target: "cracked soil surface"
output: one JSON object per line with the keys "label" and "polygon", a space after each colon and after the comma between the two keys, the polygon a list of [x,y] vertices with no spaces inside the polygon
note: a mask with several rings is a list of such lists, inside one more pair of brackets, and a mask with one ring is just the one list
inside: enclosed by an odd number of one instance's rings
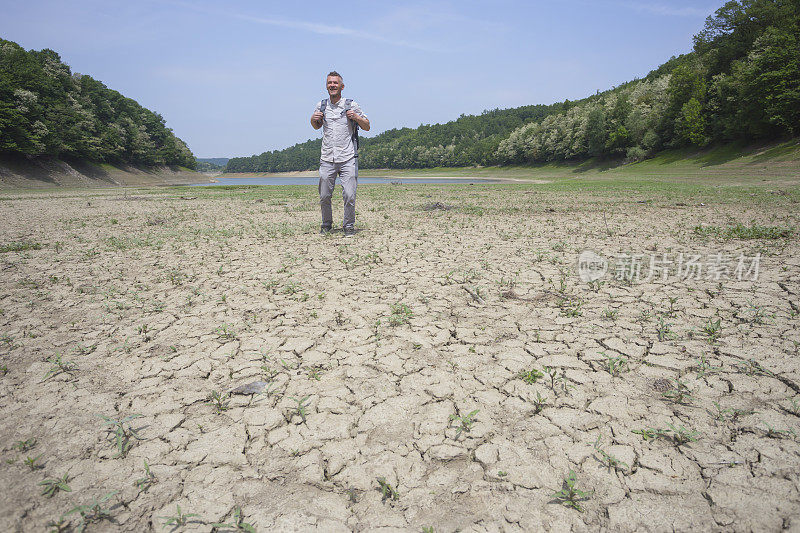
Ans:
{"label": "cracked soil surface", "polygon": [[[235,510],[258,531],[581,531],[800,531],[800,331],[800,256],[795,233],[770,239],[724,236],[736,224],[798,228],[797,190],[682,188],[544,188],[540,185],[379,185],[359,187],[357,236],[319,235],[316,191],[306,187],[213,188],[11,193],[0,198],[0,254],[0,531],[41,531],[63,516],[63,532],[80,528],[82,504],[86,531],[169,531],[178,506],[188,515],[183,531],[211,531],[213,522],[233,523]],[[585,248],[602,254],[761,254],[758,280],[680,279],[675,271],[655,280],[616,280],[613,269],[598,283],[581,282],[574,264]],[[260,395],[227,395],[233,388],[258,380],[267,382]],[[66,476],[68,488],[46,497],[40,481]],[[574,471],[577,509],[557,496]],[[131,415],[118,441],[103,417],[119,421]],[[337,187],[334,216],[342,214]]]}

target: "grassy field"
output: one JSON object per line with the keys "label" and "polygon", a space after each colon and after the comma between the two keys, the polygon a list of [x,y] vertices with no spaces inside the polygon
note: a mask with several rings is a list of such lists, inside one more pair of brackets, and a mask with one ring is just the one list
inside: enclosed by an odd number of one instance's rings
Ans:
{"label": "grassy field", "polygon": [[[9,488],[0,502],[0,531],[77,530],[110,531],[209,531],[223,521],[231,531],[331,531],[742,530],[776,531],[800,526],[800,246],[800,178],[775,164],[795,151],[779,147],[764,174],[746,173],[761,155],[726,161],[728,172],[689,180],[688,163],[663,159],[611,170],[510,169],[505,177],[528,177],[539,182],[478,185],[360,185],[356,236],[320,235],[317,189],[299,186],[3,191],[0,198],[0,448],[0,483]],[[588,280],[577,266],[588,250],[607,263],[604,276]],[[258,393],[235,392],[253,381]],[[342,215],[338,188],[333,213]]]}

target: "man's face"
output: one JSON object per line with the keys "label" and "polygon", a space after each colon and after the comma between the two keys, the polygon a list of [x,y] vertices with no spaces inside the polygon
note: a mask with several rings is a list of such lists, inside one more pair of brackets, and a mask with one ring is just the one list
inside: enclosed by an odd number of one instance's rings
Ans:
{"label": "man's face", "polygon": [[328,76],[326,82],[327,91],[331,97],[340,95],[343,87],[342,79],[337,76]]}

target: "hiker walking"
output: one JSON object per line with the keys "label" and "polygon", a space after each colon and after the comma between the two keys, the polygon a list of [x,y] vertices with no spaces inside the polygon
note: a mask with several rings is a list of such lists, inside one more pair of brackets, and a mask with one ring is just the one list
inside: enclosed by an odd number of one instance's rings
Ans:
{"label": "hiker walking", "polygon": [[320,202],[322,217],[321,233],[328,233],[332,227],[332,216],[331,199],[337,175],[340,179],[343,194],[344,206],[343,228],[345,236],[354,236],[355,205],[358,170],[357,158],[358,144],[358,126],[368,132],[370,128],[370,122],[357,103],[351,99],[343,99],[341,95],[344,85],[342,77],[335,70],[327,75],[326,86],[329,97],[318,103],[311,117],[311,124],[314,129],[323,128],[323,134],[319,173],[320,177],[319,186]]}

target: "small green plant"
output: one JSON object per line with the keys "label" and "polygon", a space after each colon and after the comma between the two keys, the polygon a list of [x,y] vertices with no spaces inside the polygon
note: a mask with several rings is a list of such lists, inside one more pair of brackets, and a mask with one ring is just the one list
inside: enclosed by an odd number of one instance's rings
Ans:
{"label": "small green plant", "polygon": [[171,516],[163,516],[158,518],[165,520],[164,526],[172,526],[176,528],[185,526],[189,521],[190,518],[194,517],[198,517],[199,515],[195,513],[183,513],[179,505],[176,504],[176,514]]}
{"label": "small green plant", "polygon": [[28,467],[32,471],[40,469],[44,467],[38,460],[42,457],[42,453],[40,455],[33,457],[28,456],[23,462],[24,465]]}
{"label": "small green plant", "polygon": [[707,323],[702,327],[702,331],[708,338],[709,343],[714,343],[718,341],[721,335],[721,318],[719,318],[715,321],[709,318]]}
{"label": "small green plant", "polygon": [[300,398],[294,397],[290,397],[296,404],[292,412],[292,415],[296,414],[300,416],[304,424],[307,419],[307,412],[309,395]]}
{"label": "small green plant", "polygon": [[144,416],[140,414],[132,414],[120,419],[116,419],[102,415],[96,415],[100,418],[104,420],[104,425],[111,426],[106,430],[114,436],[115,447],[118,449],[117,457],[125,457],[127,453],[133,445],[131,438],[139,440],[143,439],[139,435],[137,430],[130,426],[130,422],[135,419]]}
{"label": "small green plant", "polygon": [[47,529],[48,533],[66,533],[71,531],[72,527],[70,522],[62,516],[57,520],[51,520],[46,523],[45,527],[49,528]]}
{"label": "small green plant", "polygon": [[214,331],[221,339],[234,340],[238,338],[237,334],[233,327],[227,324],[222,324],[221,326],[217,327]]}
{"label": "small green plant", "polygon": [[229,394],[225,393],[221,393],[213,389],[206,401],[207,404],[212,405],[216,412],[219,413],[226,411],[230,408],[229,405],[230,403]]}
{"label": "small green plant", "polygon": [[23,453],[28,451],[35,447],[37,443],[37,438],[28,438],[30,439],[16,441],[12,447],[18,451]]}
{"label": "small green plant", "polygon": [[606,371],[613,376],[616,376],[629,370],[628,359],[622,355],[612,356],[602,353],[607,359],[603,362],[603,366]]}
{"label": "small green plant", "polygon": [[51,366],[40,382],[43,382],[57,375],[64,373],[69,374],[71,377],[77,369],[77,365],[73,362],[65,361],[62,360],[62,354],[57,354],[47,359]]}
{"label": "small green plant", "polygon": [[790,438],[788,437],[794,438],[797,436],[794,429],[781,430],[773,428],[771,425],[766,422],[762,421],[762,423],[765,427],[765,436],[769,438],[777,438],[775,439]]}
{"label": "small green plant", "polygon": [[721,371],[723,367],[714,367],[709,363],[706,355],[702,354],[698,360],[698,363],[696,367],[699,378],[705,378],[707,375]]}
{"label": "small green plant", "polygon": [[531,385],[536,383],[538,379],[542,378],[544,375],[541,371],[533,369],[526,371],[521,371],[516,375],[526,383]]}
{"label": "small green plant", "polygon": [[387,499],[391,501],[395,501],[399,500],[399,494],[395,488],[383,477],[378,477],[377,481],[379,485],[378,489],[382,495],[382,501],[386,501]]}
{"label": "small green plant", "polygon": [[582,512],[583,510],[579,502],[590,498],[593,492],[585,491],[577,488],[577,477],[574,471],[570,469],[568,476],[563,481],[562,490],[553,493],[552,496],[557,502]]}
{"label": "small green plant", "polygon": [[566,376],[566,370],[562,368],[560,374],[557,368],[546,366],[542,366],[543,370],[550,380],[550,387],[554,393],[558,394],[558,388],[564,393],[568,393],[569,388],[574,387],[568,383]]}
{"label": "small green plant", "polygon": [[613,470],[623,472],[629,468],[628,464],[622,461],[605,451],[602,445],[602,436],[598,434],[598,437],[594,443],[593,447],[600,456],[601,460],[609,470]]}
{"label": "small green plant", "polygon": [[536,397],[532,399],[534,406],[534,414],[539,414],[543,409],[546,405],[547,399],[541,396],[542,395],[537,391]]}
{"label": "small green plant", "polygon": [[225,523],[223,522],[211,524],[212,528],[223,529],[227,529],[249,533],[256,533],[255,527],[248,523],[244,522],[244,518],[240,507],[236,507],[233,514],[233,521],[230,523]]}
{"label": "small green plant", "polygon": [[738,370],[750,376],[757,375],[775,377],[774,373],[764,368],[761,364],[756,361],[752,359],[748,359],[748,360],[741,364],[735,365]]}
{"label": "small green plant", "polygon": [[643,440],[654,440],[658,438],[664,438],[668,436],[669,432],[665,429],[648,427],[640,430],[632,430],[632,433],[641,435]]}
{"label": "small green plant", "polygon": [[64,516],[72,514],[77,514],[80,516],[76,532],[81,533],[85,531],[86,527],[90,524],[112,519],[111,508],[107,508],[103,504],[118,493],[118,491],[114,491],[105,495],[98,499],[93,500],[90,504],[84,505],[79,505],[66,512]]}
{"label": "small green plant", "polygon": [[391,313],[389,317],[389,322],[391,326],[399,326],[408,323],[414,315],[408,305],[399,302],[391,305]]}
{"label": "small green plant", "polygon": [[677,404],[687,405],[693,402],[694,399],[687,385],[683,383],[680,379],[674,379],[672,387],[662,393],[662,397]]}
{"label": "small green plant", "polygon": [[456,428],[456,433],[455,437],[456,439],[464,432],[469,432],[476,419],[476,415],[480,412],[476,409],[464,416],[460,416],[457,414],[450,415],[449,421],[457,421],[461,424]]}
{"label": "small green plant", "polygon": [[326,369],[323,366],[316,365],[309,368],[308,374],[308,378],[313,380],[320,381],[321,378]]}
{"label": "small green plant", "polygon": [[671,324],[666,321],[664,315],[660,315],[658,319],[658,324],[656,330],[657,337],[659,341],[664,341],[669,339],[673,337],[673,333],[671,329]]}
{"label": "small green plant", "polygon": [[674,442],[679,446],[691,442],[696,442],[700,436],[699,432],[685,428],[683,425],[677,427],[669,423],[667,425],[672,434],[671,436]]}
{"label": "small green plant", "polygon": [[151,486],[157,482],[157,478],[151,471],[148,462],[144,459],[144,465],[145,473],[144,477],[136,479],[134,482],[134,486],[136,486],[139,490],[143,492],[147,492]]}
{"label": "small green plant", "polygon": [[60,491],[69,492],[73,491],[68,484],[69,479],[67,472],[61,478],[51,479],[46,479],[38,483],[39,485],[43,487],[41,494],[48,497],[52,497]]}
{"label": "small green plant", "polygon": [[604,311],[600,314],[603,319],[614,320],[618,317],[618,310],[614,309],[607,309],[609,308],[602,310]]}

